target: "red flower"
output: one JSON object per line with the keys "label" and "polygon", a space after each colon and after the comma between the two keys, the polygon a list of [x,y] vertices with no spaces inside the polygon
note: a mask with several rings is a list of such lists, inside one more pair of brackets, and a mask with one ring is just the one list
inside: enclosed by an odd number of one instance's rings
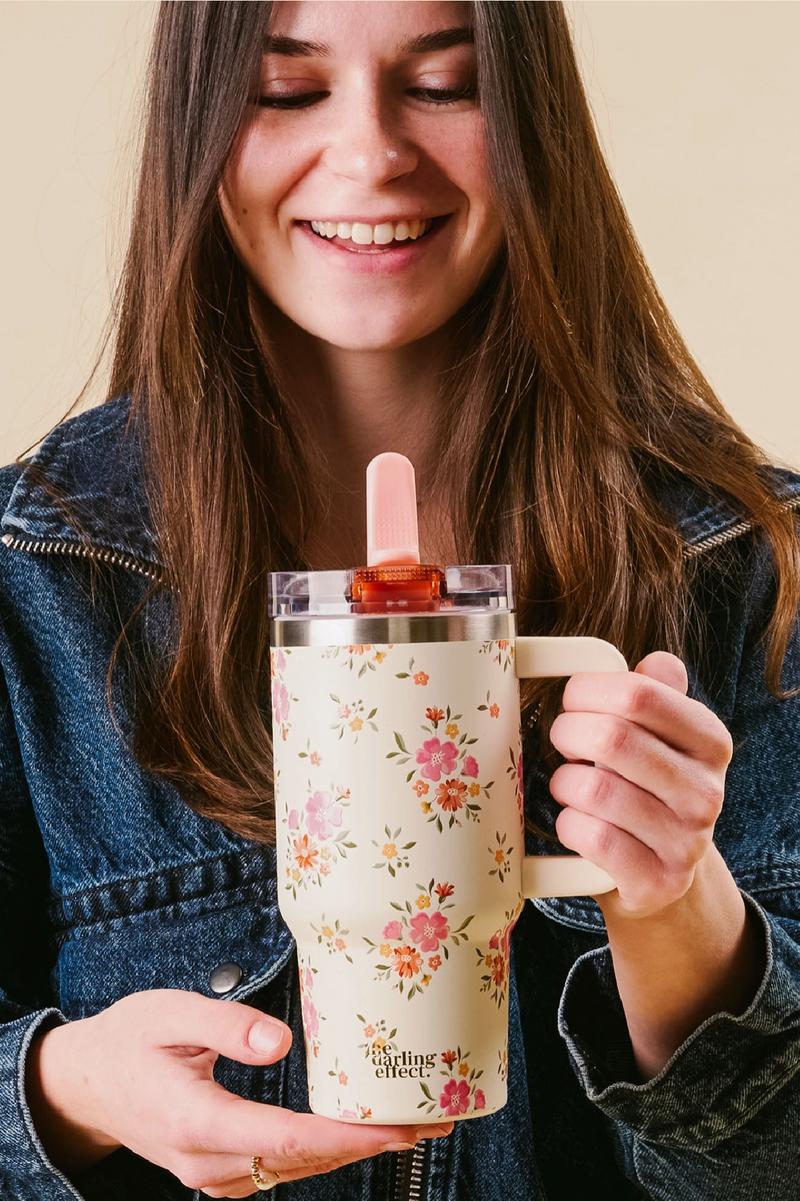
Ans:
{"label": "red flower", "polygon": [[505,982],[506,968],[506,964],[505,959],[500,953],[492,959],[491,969],[492,979],[496,986],[500,986]]}
{"label": "red flower", "polygon": [[437,787],[436,799],[443,810],[453,812],[462,807],[464,795],[467,790],[467,785],[457,779],[448,779]]}
{"label": "red flower", "polygon": [[457,1058],[457,1053],[451,1050],[449,1050],[441,1054],[441,1061],[446,1064],[450,1065],[455,1062]]}
{"label": "red flower", "polygon": [[444,713],[440,708],[430,707],[426,709],[425,717],[430,721],[436,723],[444,718]]}
{"label": "red flower", "polygon": [[450,1079],[445,1086],[439,1098],[440,1107],[450,1116],[466,1113],[469,1106],[470,1087],[465,1079],[457,1083],[454,1079]]}
{"label": "red flower", "polygon": [[410,946],[404,945],[392,951],[393,967],[401,977],[410,978],[421,970],[421,954]]}
{"label": "red flower", "polygon": [[441,899],[449,898],[454,892],[454,886],[447,882],[436,884],[434,891]]}
{"label": "red flower", "polygon": [[308,835],[303,835],[302,839],[296,840],[293,843],[296,861],[299,867],[305,870],[315,868],[315,861],[318,854],[318,849],[314,844],[309,842]]}

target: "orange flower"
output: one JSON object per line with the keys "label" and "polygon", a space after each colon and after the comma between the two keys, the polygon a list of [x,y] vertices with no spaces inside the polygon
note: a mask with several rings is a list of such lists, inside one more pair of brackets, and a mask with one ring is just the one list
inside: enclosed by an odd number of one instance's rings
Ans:
{"label": "orange flower", "polygon": [[386,652],[376,652],[373,657],[373,661],[380,663],[382,663],[386,656]]}
{"label": "orange flower", "polygon": [[315,861],[318,854],[318,848],[312,843],[310,843],[308,835],[303,835],[302,839],[294,840],[295,859],[300,868],[305,870],[315,868]]}
{"label": "orange flower", "polygon": [[429,790],[429,785],[420,779],[418,779],[412,787],[419,798],[427,794]]}
{"label": "orange flower", "polygon": [[386,943],[380,945],[380,954],[385,957],[391,954],[391,949],[390,944]]}
{"label": "orange flower", "polygon": [[444,718],[444,711],[435,707],[428,707],[426,711],[425,715],[428,720],[432,722],[438,722]]}
{"label": "orange flower", "polygon": [[334,945],[337,950],[342,951],[346,949],[346,945],[343,939],[339,938],[335,938]]}
{"label": "orange flower", "polygon": [[498,640],[497,643],[498,649],[502,650],[506,650],[509,645],[509,640]]}
{"label": "orange flower", "polygon": [[448,737],[453,738],[457,737],[459,733],[459,728],[457,724],[453,723],[449,723],[445,728],[445,732]]}
{"label": "orange flower", "polygon": [[396,849],[396,845],[394,842],[385,844],[382,850],[382,855],[389,860],[395,857],[397,853]]}
{"label": "orange flower", "polygon": [[429,676],[422,671],[420,671],[414,674],[413,679],[415,684],[424,686],[428,684]]}
{"label": "orange flower", "polygon": [[436,971],[441,965],[442,961],[440,955],[434,955],[428,959],[428,966],[432,971]]}
{"label": "orange flower", "polygon": [[432,979],[431,975],[427,974],[422,976],[421,981],[422,985],[427,987]]}
{"label": "orange flower", "polygon": [[286,741],[288,736],[288,727],[282,727],[281,734],[282,740]]}
{"label": "orange flower", "polygon": [[441,899],[445,899],[454,894],[454,886],[448,882],[442,882],[435,886],[434,891]]}
{"label": "orange flower", "polygon": [[366,1119],[371,1118],[372,1112],[370,1108],[366,1108],[362,1106],[361,1109],[361,1118]]}
{"label": "orange flower", "polygon": [[374,1027],[371,1024],[364,1027],[364,1033],[365,1037],[369,1039],[373,1037],[376,1032]]}
{"label": "orange flower", "polygon": [[352,645],[348,646],[348,652],[351,654],[355,654],[362,655],[367,650],[371,649],[371,645],[360,645]]}
{"label": "orange flower", "polygon": [[499,953],[493,960],[491,965],[492,969],[492,978],[494,983],[498,986],[502,985],[505,979],[506,967],[504,957]]}
{"label": "orange flower", "polygon": [[374,1039],[374,1046],[380,1050],[386,1045],[386,1039],[380,1036]]}
{"label": "orange flower", "polygon": [[343,1085],[347,1085],[348,1079],[347,1075],[344,1071],[340,1071],[338,1075],[338,1079],[339,1083]]}
{"label": "orange flower", "polygon": [[419,910],[430,907],[430,897],[424,894],[420,894],[416,900],[416,905]]}
{"label": "orange flower", "polygon": [[430,803],[426,801],[421,801],[421,808],[423,813],[427,814],[432,811],[432,807]]}
{"label": "orange flower", "polygon": [[310,754],[310,763],[315,766],[321,765],[321,757],[318,752],[315,751]]}
{"label": "orange flower", "polygon": [[443,810],[454,812],[463,806],[464,795],[467,791],[467,785],[458,779],[449,779],[437,787],[436,800]]}
{"label": "orange flower", "polygon": [[492,703],[489,709],[490,717],[495,718],[499,716],[500,709],[498,704]]}
{"label": "orange flower", "polygon": [[474,797],[480,794],[480,785],[476,782],[472,782],[468,789],[470,796]]}
{"label": "orange flower", "polygon": [[422,959],[420,953],[410,946],[404,945],[392,952],[393,968],[402,977],[411,978],[420,971]]}
{"label": "orange flower", "polygon": [[505,859],[505,852],[499,847],[494,856],[497,864],[500,865],[504,863]]}
{"label": "orange flower", "polygon": [[469,1070],[468,1065],[465,1061],[459,1064],[458,1072],[461,1077],[465,1077],[468,1073]]}

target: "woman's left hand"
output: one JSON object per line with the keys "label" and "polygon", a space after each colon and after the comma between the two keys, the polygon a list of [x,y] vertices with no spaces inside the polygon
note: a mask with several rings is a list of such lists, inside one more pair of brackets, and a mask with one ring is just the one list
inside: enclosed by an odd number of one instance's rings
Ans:
{"label": "woman's left hand", "polygon": [[682,661],[670,654],[655,651],[640,662],[634,671],[626,674],[582,673],[571,678],[565,687],[562,712],[552,725],[552,743],[569,762],[559,767],[551,779],[551,795],[564,807],[555,825],[560,842],[609,872],[617,884],[617,892],[600,899],[605,910],[612,910],[620,917],[650,917],[682,898],[693,884],[697,867],[711,848],[714,827],[723,803],[726,770],[732,755],[732,740],[724,724],[705,705],[687,697],[687,673]]}

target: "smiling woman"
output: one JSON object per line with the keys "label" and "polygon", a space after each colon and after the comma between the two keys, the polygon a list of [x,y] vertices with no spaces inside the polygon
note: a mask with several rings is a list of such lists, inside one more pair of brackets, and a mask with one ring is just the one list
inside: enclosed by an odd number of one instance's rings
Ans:
{"label": "smiling woman", "polygon": [[[559,3],[227,2],[163,4],[152,47],[146,132],[107,403],[54,429],[33,458],[3,470],[0,563],[0,884],[8,950],[0,963],[1,1192],[28,1201],[248,1196],[277,1186],[287,1199],[631,1197],[791,1201],[800,1169],[800,951],[800,792],[798,477],[772,467],[725,411],[670,318],[633,236],[598,144]],[[278,910],[272,734],[297,720],[283,650],[269,658],[268,572],[349,567],[363,559],[365,466],[384,450],[405,453],[418,467],[422,562],[514,564],[522,633],[597,636],[618,644],[634,671],[524,684],[524,753],[506,766],[527,821],[530,852],[559,840],[609,873],[618,887],[592,901],[539,901],[488,938],[477,965],[510,999],[509,1045],[491,1068],[508,1081],[509,1105],[492,1114],[469,1066],[474,1047],[442,1050],[435,1066],[447,1084],[425,1094],[418,1126],[380,1126],[363,1103],[334,1121],[309,1113],[304,1060],[322,1045],[314,970],[302,970]],[[327,888],[327,843],[358,799],[325,777],[325,756],[310,742],[297,758],[319,777],[288,809],[297,875],[313,865]],[[375,942],[408,981],[442,968],[446,922],[433,908],[458,896],[444,879],[419,885],[409,945],[391,949],[403,923],[391,919]],[[448,707],[443,746],[454,750],[436,799],[420,777],[412,805],[463,812],[480,769]],[[384,1015],[363,1013],[366,1055],[406,1062]],[[426,670],[401,672],[434,726],[446,718]],[[402,868],[401,817],[373,844]],[[504,880],[508,847],[486,826],[492,876]],[[347,944],[331,913],[315,916],[331,956]],[[476,709],[498,727],[502,705],[489,695]],[[340,669],[365,668],[362,645],[349,647]],[[470,806],[475,830],[491,820],[491,805]],[[329,1072],[344,1090],[353,1071],[337,1061]],[[339,721],[362,722],[345,697]]]}

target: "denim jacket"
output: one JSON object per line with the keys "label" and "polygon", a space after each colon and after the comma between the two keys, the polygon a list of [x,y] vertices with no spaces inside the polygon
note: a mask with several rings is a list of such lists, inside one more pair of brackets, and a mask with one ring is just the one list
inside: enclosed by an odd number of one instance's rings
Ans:
{"label": "denim jacket", "polygon": [[[171,785],[139,768],[112,718],[105,688],[110,655],[120,630],[160,568],[146,507],[137,437],[128,430],[128,404],[121,398],[64,423],[45,440],[30,466],[0,471],[0,894],[0,1196],[5,1201],[199,1201],[200,1195],[124,1148],[69,1180],[49,1162],[30,1119],[24,1088],[26,1053],[37,1030],[92,1015],[133,991],[169,987],[246,1002],[289,1023],[295,1041],[286,1059],[261,1069],[219,1059],[216,1079],[239,1095],[299,1110],[308,1109],[294,944],[277,908],[274,852],[194,813]],[[288,1201],[419,1196],[431,1201],[658,1198],[664,1201],[791,1201],[800,1189],[800,699],[774,700],[765,688],[762,635],[775,591],[769,555],[747,524],[723,505],[674,480],[659,497],[676,522],[692,565],[692,619],[685,649],[691,692],[725,720],[736,746],[715,838],[763,933],[767,967],[754,1001],[740,1017],[719,1012],[697,1028],[652,1081],[637,1079],[600,910],[589,898],[528,902],[513,934],[508,1106],[497,1113],[457,1124],[451,1136],[424,1145],[420,1191],[394,1191],[409,1162],[392,1153],[276,1189]],[[534,769],[526,782],[526,808],[541,826],[554,818],[545,774]],[[776,471],[776,485],[790,507],[800,507],[800,478]],[[786,687],[800,684],[800,649],[793,639],[783,672]],[[222,995],[215,968],[237,964]]]}

